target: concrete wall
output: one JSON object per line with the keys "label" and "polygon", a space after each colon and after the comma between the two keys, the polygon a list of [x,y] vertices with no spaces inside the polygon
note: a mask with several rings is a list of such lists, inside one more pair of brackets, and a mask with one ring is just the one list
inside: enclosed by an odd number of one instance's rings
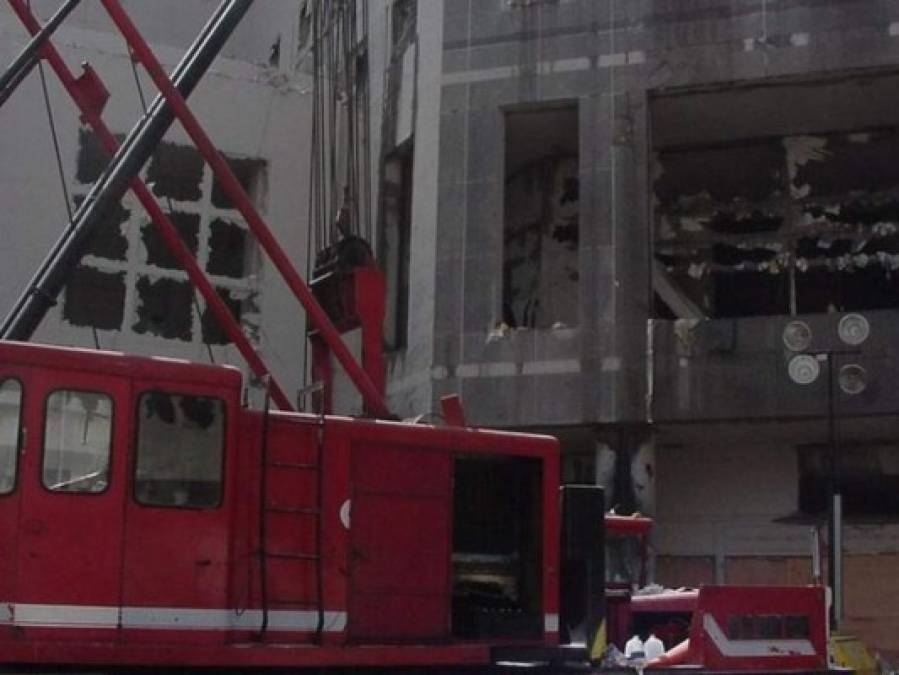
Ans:
{"label": "concrete wall", "polygon": [[[394,413],[406,417],[436,411],[432,406],[431,367],[435,335],[434,314],[437,295],[454,294],[435,277],[435,260],[440,254],[435,242],[437,213],[439,168],[435,160],[439,153],[442,60],[441,41],[444,5],[443,0],[430,0],[417,3],[416,34],[404,52],[396,56],[402,63],[400,90],[397,96],[395,140],[397,144],[412,141],[414,150],[412,174],[413,195],[411,208],[408,333],[405,346],[388,354],[388,402]],[[375,151],[373,171],[376,188],[380,179],[377,154],[382,147],[383,116],[386,107],[384,87],[391,59],[390,4],[387,0],[377,0],[369,3],[370,66],[372,114],[372,147]],[[386,153],[393,147],[383,147]]]}
{"label": "concrete wall", "polygon": [[[670,141],[754,134],[753,96],[763,84],[787,80],[799,82],[895,68],[899,60],[899,7],[886,0],[683,1],[679,0],[472,0],[443,3],[439,123],[428,121],[426,132],[440,135],[437,148],[415,156],[437,172],[436,217],[423,225],[433,232],[435,295],[433,333],[410,333],[410,345],[433,346],[430,375],[434,401],[443,393],[461,393],[472,424],[584,431],[586,438],[567,444],[586,458],[592,450],[590,427],[639,429],[651,410],[657,417],[657,552],[660,577],[675,583],[717,581],[799,583],[808,578],[805,528],[773,522],[796,511],[799,492],[796,444],[827,441],[825,380],[797,392],[787,380],[780,334],[786,318],[764,317],[700,324],[693,352],[684,355],[672,322],[661,322],[646,331],[652,313],[653,133]],[[579,310],[576,325],[516,330],[503,325],[504,200],[507,152],[505,113],[574,102],[579,112]],[[895,525],[851,525],[847,532],[848,565],[855,571],[873,565],[881,579],[893,574],[899,538]],[[838,402],[840,415],[884,414],[885,420],[843,420],[840,426],[848,441],[895,436],[894,400],[886,385],[878,383],[861,399]],[[658,95],[730,89],[734,84],[746,87],[737,108],[706,113],[702,119],[666,109],[666,125],[654,127],[651,108]],[[853,599],[863,577],[847,570],[847,611],[854,627],[883,647],[896,612],[875,600]],[[868,316],[876,330],[860,355],[869,371],[888,383],[895,366],[891,344],[897,312],[888,309]],[[817,338],[831,335],[839,315],[808,317]],[[897,125],[894,105],[877,109],[877,124]],[[845,96],[831,101],[853,117]],[[652,373],[648,369],[648,346],[657,351]],[[805,421],[786,425],[781,418],[797,416]],[[420,34],[422,45],[436,36]],[[761,418],[780,419],[760,427]]]}
{"label": "concrete wall", "polygon": [[[301,270],[305,268],[308,144],[311,105],[308,79],[294,71],[288,59],[283,66],[269,66],[265,47],[278,31],[285,31],[285,44],[294,44],[298,2],[256,3],[224,54],[239,58],[219,58],[189,101],[217,147],[227,155],[262,159],[266,164],[267,188],[259,206],[282,245]],[[39,80],[36,71],[0,111],[0,123],[6,131],[0,137],[0,257],[0,308],[9,308],[67,221]],[[84,3],[70,24],[65,24],[54,40],[71,67],[88,60],[112,92],[103,117],[114,133],[128,133],[142,111],[122,38],[102,19],[100,3]],[[265,262],[248,284],[259,289],[258,340],[263,355],[288,393],[300,387],[303,369],[303,313],[270,265]],[[215,7],[210,2],[197,1],[165,4],[133,2],[125,3],[140,28],[146,28],[161,61],[168,69],[178,61],[185,46]],[[122,331],[98,331],[101,346],[111,349],[208,361],[207,348],[196,338],[190,342],[140,335],[129,328],[135,317],[126,315]],[[73,105],[47,68],[50,97],[60,142],[65,179],[71,192],[84,191],[75,178],[80,124]],[[34,339],[52,343],[93,346],[92,331],[67,324],[57,306],[43,323]],[[9,63],[28,37],[5,5],[0,11],[0,62]],[[216,362],[243,363],[233,347],[213,347]],[[176,123],[165,140],[187,146],[190,141]],[[34,3],[39,15],[46,18],[54,3]],[[126,195],[125,206],[141,213],[135,198]],[[149,97],[154,90],[147,77],[141,79]]]}
{"label": "concrete wall", "polygon": [[[730,320],[706,320],[694,323],[662,321],[654,322],[654,358],[652,409],[653,419],[661,423],[720,419],[826,417],[828,406],[828,362],[819,361],[819,375],[811,384],[797,385],[788,374],[789,361],[797,354],[784,347],[782,332],[792,317],[781,318],[755,317]],[[895,415],[899,408],[899,399],[892,386],[898,367],[895,345],[899,342],[899,323],[893,310],[863,312],[869,323],[871,336],[860,345],[850,346],[838,338],[838,326],[843,313],[797,316],[810,327],[812,338],[807,353],[837,352],[833,358],[834,376],[838,377],[840,369],[849,364],[861,365],[867,373],[867,387],[859,395],[849,395],[834,387],[835,412],[838,416]]]}
{"label": "concrete wall", "polygon": [[[510,3],[498,2],[448,3],[444,17],[444,64],[441,126],[437,277],[456,283],[459,293],[438,297],[434,362],[435,394],[460,391],[475,423],[505,426],[639,419],[641,415],[642,315],[620,311],[625,290],[636,297],[645,296],[645,262],[639,260],[647,245],[637,210],[619,208],[622,201],[639,192],[638,158],[645,143],[645,107],[641,96],[623,98],[608,53],[617,52],[614,27],[621,22],[606,3]],[[579,121],[580,201],[580,304],[577,325],[545,329],[495,331],[502,318],[505,128],[504,111],[524,106],[576,101]]]}
{"label": "concrete wall", "polygon": [[[436,276],[441,286],[455,290],[436,297],[433,362],[434,395],[460,391],[478,423],[506,426],[603,422],[638,422],[645,419],[646,377],[646,320],[650,315],[649,226],[652,203],[649,193],[651,139],[648,100],[654,93],[794,77],[801,78],[894,64],[899,50],[896,8],[882,0],[767,3],[625,1],[512,2],[491,1],[446,3],[443,14],[443,67],[440,127]],[[578,326],[561,329],[494,331],[502,318],[504,111],[574,101],[580,110],[580,309]]]}
{"label": "concrete wall", "polygon": [[[656,557],[656,576],[659,582],[675,587],[711,583],[780,585],[811,583],[811,556],[810,519],[797,518],[799,477],[796,450],[787,443],[749,441],[751,425],[744,433],[725,434],[719,429],[707,427],[701,434],[706,440],[693,439],[689,445],[659,448],[656,453],[657,500],[656,525],[652,546]],[[864,523],[848,520],[844,528],[844,631],[855,633],[875,650],[899,650],[899,641],[894,630],[899,620],[895,580],[899,562],[899,525],[889,519]],[[793,523],[777,522],[793,516]]]}

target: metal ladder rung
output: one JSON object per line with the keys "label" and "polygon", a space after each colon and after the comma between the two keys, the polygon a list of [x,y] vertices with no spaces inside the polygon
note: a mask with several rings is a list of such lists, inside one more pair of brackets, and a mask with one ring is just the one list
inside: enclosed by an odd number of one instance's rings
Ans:
{"label": "metal ladder rung", "polygon": [[[268,456],[267,434],[261,452],[260,519],[260,562],[262,574],[261,589],[263,608],[263,620],[259,635],[264,635],[268,627],[268,606],[314,608],[318,613],[318,626],[315,630],[316,641],[320,640],[323,627],[324,608],[323,559],[321,552],[322,541],[323,455],[322,441],[320,436],[315,461],[284,460],[270,460]],[[266,559],[298,562],[302,565],[300,577],[306,576],[307,565],[314,571],[316,586],[314,597],[269,597],[268,592]],[[273,471],[279,469],[301,472],[310,472],[316,482],[314,490],[308,496],[314,496],[314,507],[276,506],[269,503],[268,479]],[[293,516],[292,528],[301,534],[307,530],[310,522],[314,523],[315,533],[314,553],[295,550],[273,551],[267,548],[265,536],[268,522],[274,524],[270,519],[273,514],[289,514]],[[297,483],[306,482],[305,477],[311,474],[303,473],[304,480],[300,481],[300,474],[281,473],[280,477],[282,486],[285,481]],[[268,421],[268,402],[267,398],[265,423]],[[285,453],[289,457],[297,457],[296,453]],[[306,541],[298,541],[297,544],[307,546]],[[307,590],[293,588],[293,592]],[[297,577],[297,569],[291,575]]]}

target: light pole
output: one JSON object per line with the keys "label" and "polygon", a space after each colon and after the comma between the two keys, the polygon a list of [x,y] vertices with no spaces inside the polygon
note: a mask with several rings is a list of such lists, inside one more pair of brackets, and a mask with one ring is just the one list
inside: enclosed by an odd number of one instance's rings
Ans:
{"label": "light pole", "polygon": [[860,394],[866,387],[866,371],[860,365],[853,363],[844,365],[836,377],[835,357],[858,355],[862,351],[856,347],[866,340],[870,332],[867,320],[859,314],[849,314],[842,318],[838,327],[838,336],[850,347],[843,349],[809,350],[811,343],[811,329],[802,321],[791,321],[784,330],[783,341],[788,350],[795,353],[788,363],[788,373],[794,382],[801,385],[808,385],[815,381],[820,373],[820,362],[824,361],[827,366],[827,408],[829,453],[828,458],[828,585],[832,593],[829,619],[831,630],[837,630],[842,617],[843,603],[842,562],[842,533],[843,509],[840,479],[840,459],[839,436],[836,429],[835,382],[837,378],[841,391],[849,395]]}

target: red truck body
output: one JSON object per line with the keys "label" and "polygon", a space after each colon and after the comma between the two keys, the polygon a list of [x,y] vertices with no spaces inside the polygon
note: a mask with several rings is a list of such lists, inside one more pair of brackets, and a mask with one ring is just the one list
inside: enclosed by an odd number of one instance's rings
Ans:
{"label": "red truck body", "polygon": [[[0,385],[5,475],[0,506],[0,661],[95,664],[277,666],[487,664],[494,645],[518,644],[550,646],[558,642],[558,448],[555,439],[541,436],[316,415],[251,411],[241,406],[242,380],[236,369],[153,358],[9,342],[0,344]],[[468,496],[479,493],[478,476],[518,482],[530,503],[502,515],[530,541],[511,555],[477,555],[476,542],[504,538],[493,522],[479,523]],[[500,613],[464,591],[482,575],[498,576],[511,588]],[[177,447],[182,456],[157,458],[150,462],[151,448]],[[174,474],[166,459],[200,467],[191,475]],[[91,445],[90,471],[78,463]]]}

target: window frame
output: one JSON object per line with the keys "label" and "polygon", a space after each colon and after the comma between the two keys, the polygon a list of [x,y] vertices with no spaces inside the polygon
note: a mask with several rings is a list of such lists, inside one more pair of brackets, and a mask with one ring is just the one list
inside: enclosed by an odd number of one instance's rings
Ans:
{"label": "window frame", "polygon": [[[727,619],[725,632],[728,639],[739,642],[763,640],[808,640],[811,636],[811,620],[807,614],[767,612],[769,613],[751,613],[731,614]],[[778,628],[778,635],[765,635],[766,631],[765,621],[769,627],[775,622]],[[793,631],[788,629],[792,621]]]}
{"label": "window frame", "polygon": [[[41,449],[40,462],[38,466],[39,480],[42,489],[50,495],[65,495],[99,497],[109,492],[113,478],[113,467],[116,424],[117,413],[116,406],[116,396],[108,391],[74,388],[58,387],[47,391],[44,399],[42,417]],[[55,394],[62,392],[80,393],[102,395],[109,399],[111,405],[109,435],[107,457],[107,479],[105,487],[99,491],[88,491],[54,490],[45,483],[43,474],[46,459],[47,443],[47,423],[50,398]]]}
{"label": "window frame", "polygon": [[14,375],[0,377],[0,388],[8,381],[15,381],[19,386],[20,395],[19,400],[19,409],[17,421],[17,428],[15,452],[15,460],[12,487],[7,491],[0,491],[0,499],[14,495],[17,491],[19,486],[20,462],[20,456],[22,452],[23,440],[23,426],[26,396],[25,387],[21,377]]}
{"label": "window frame", "polygon": [[[226,397],[207,392],[173,391],[157,387],[147,387],[135,392],[134,400],[133,463],[131,475],[131,499],[138,507],[152,509],[171,509],[193,511],[216,511],[222,509],[226,501],[227,473],[226,464],[228,459],[229,437],[230,406]],[[222,434],[221,459],[219,473],[219,482],[220,488],[217,502],[213,505],[206,506],[169,504],[155,504],[142,502],[138,497],[137,490],[138,481],[137,474],[139,463],[139,453],[141,401],[145,395],[154,393],[175,396],[191,396],[210,399],[218,401],[222,404]]]}
{"label": "window frame", "polygon": [[[384,276],[386,288],[384,327],[385,352],[392,354],[402,352],[407,349],[409,342],[412,261],[411,256],[411,245],[413,222],[415,139],[414,134],[392,149],[381,161],[381,194],[378,207],[378,221],[379,225],[377,259]],[[385,188],[387,182],[384,177],[389,164],[398,164],[402,198],[401,203],[394,204],[396,211],[389,211]],[[397,248],[394,257],[390,255],[388,229],[396,232]],[[399,216],[391,221],[390,215]]]}
{"label": "window frame", "polygon": [[[584,215],[581,196],[586,182],[582,170],[582,161],[585,155],[581,123],[585,104],[578,98],[559,98],[530,103],[500,106],[502,140],[501,145],[502,159],[499,221],[501,246],[499,317],[509,328],[524,328],[540,331],[548,331],[559,322],[570,329],[586,325],[581,306],[585,296],[586,270],[580,259],[584,248]],[[512,226],[514,214],[510,207],[514,190],[513,182],[530,169],[555,165],[554,171],[559,171],[564,161],[574,161],[577,166],[577,238],[573,248],[569,249],[570,256],[576,263],[577,279],[570,279],[569,292],[575,294],[574,306],[568,317],[552,312],[553,297],[545,297],[542,279],[544,265],[550,256],[543,248],[545,239],[556,239],[550,231],[540,235],[541,241],[536,265],[539,282],[531,301],[536,301],[530,312],[522,311],[520,317],[513,309],[513,292],[517,285],[513,283],[512,274],[510,244],[520,233],[520,229]],[[538,122],[542,129],[563,128],[574,129],[542,145],[534,146],[532,151],[523,156],[514,156],[511,149],[522,146],[517,140],[526,135],[527,118],[542,118]],[[548,198],[552,197],[554,187],[552,179],[538,189]],[[541,153],[540,148],[553,148],[552,154]],[[551,222],[541,213],[538,220],[547,224]]]}
{"label": "window frame", "polygon": [[[119,331],[141,342],[160,342],[205,348],[208,342],[214,348],[226,349],[232,343],[223,336],[206,334],[205,325],[212,314],[205,300],[201,299],[198,309],[190,293],[191,302],[177,304],[186,320],[187,332],[173,328],[175,335],[166,336],[164,327],[152,321],[152,313],[138,314],[137,309],[142,303],[142,289],[138,287],[139,281],[150,287],[162,279],[190,287],[189,278],[179,264],[172,267],[149,260],[150,245],[142,239],[148,233],[158,245],[158,238],[142,210],[126,202],[123,207],[127,213],[119,224],[126,242],[124,254],[120,257],[91,250],[80,263],[81,267],[107,274],[125,273],[121,324],[118,328],[96,327],[96,321],[73,321],[66,308],[67,296],[61,304],[61,322],[76,331],[87,331],[92,325],[102,331]],[[245,219],[233,205],[219,206],[213,203],[213,189],[220,190],[213,173],[200,157],[202,175],[199,185],[201,196],[196,200],[174,200],[170,215],[177,222],[179,214],[199,216],[198,249],[193,253],[219,294],[230,293],[232,304],[240,306],[240,319],[254,320],[259,317],[258,298],[263,291],[258,278],[261,262],[261,253]],[[211,246],[212,223],[218,219],[237,226],[245,233],[244,268],[240,278],[213,273],[206,269]],[[108,160],[101,151],[95,134],[83,129],[79,132],[78,149],[79,176],[75,182],[76,197],[83,199],[89,190],[94,176],[102,172]],[[249,172],[245,187],[257,208],[264,211],[271,164],[265,157],[249,157],[239,153],[225,153],[225,159],[234,170],[234,164]],[[143,176],[158,160],[157,155],[184,150],[196,153],[194,146],[175,141],[164,143],[142,171]],[[145,288],[151,300],[160,296]],[[240,170],[235,170],[239,179],[244,180]]]}

